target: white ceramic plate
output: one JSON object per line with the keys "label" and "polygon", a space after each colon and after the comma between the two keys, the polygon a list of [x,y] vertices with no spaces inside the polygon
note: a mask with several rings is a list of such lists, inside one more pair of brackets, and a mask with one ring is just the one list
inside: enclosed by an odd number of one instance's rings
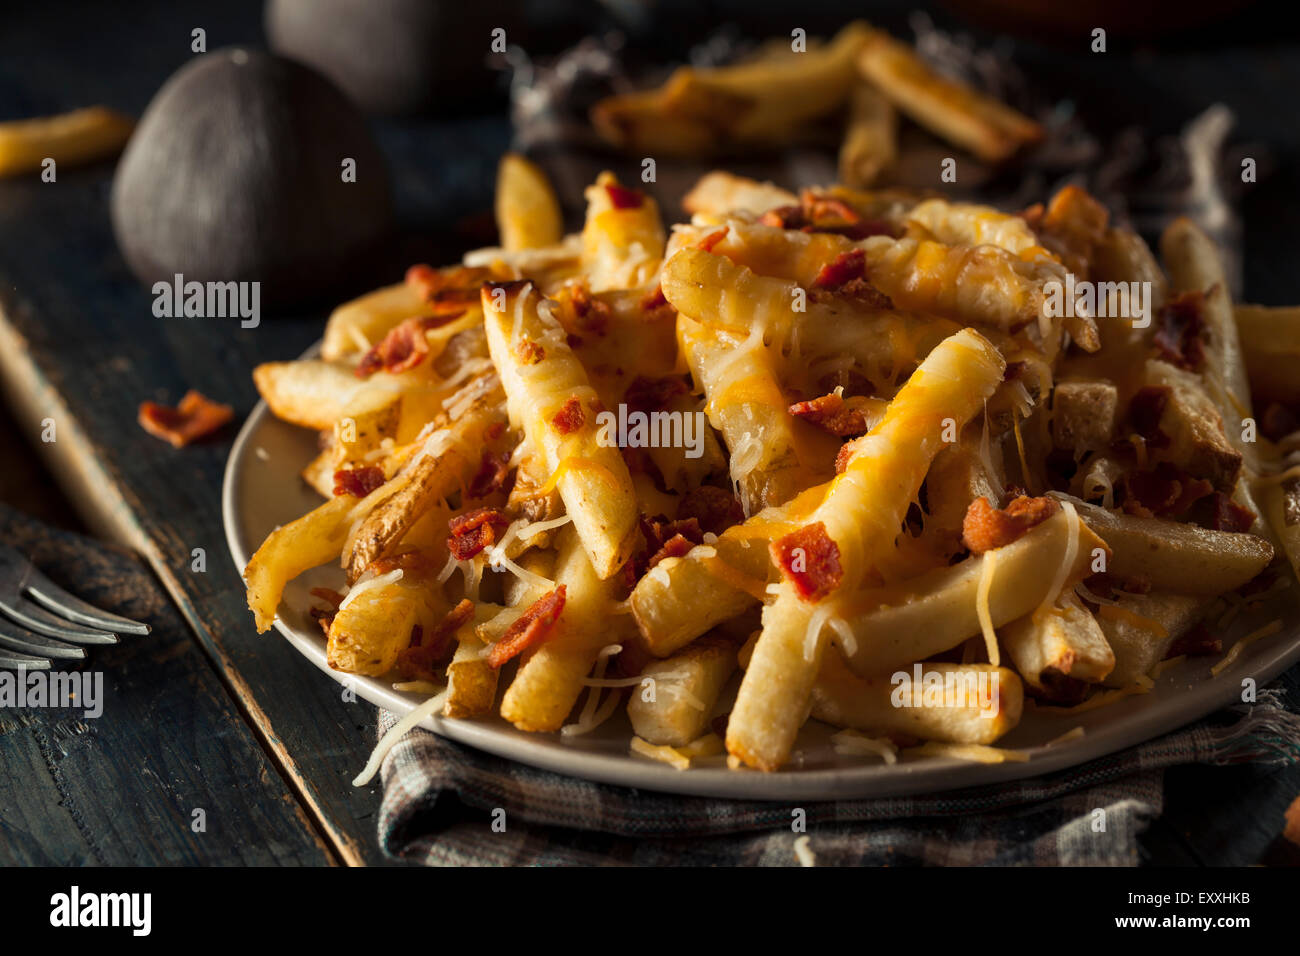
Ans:
{"label": "white ceramic plate", "polygon": [[[1253,677],[1260,686],[1300,659],[1300,609],[1294,584],[1260,610],[1239,615],[1224,637],[1226,645],[1271,619],[1283,617],[1284,629],[1247,647],[1231,668],[1212,678],[1208,669],[1216,658],[1191,659],[1165,673],[1152,692],[1072,717],[1049,717],[1028,712],[1019,727],[998,745],[1027,749],[1031,758],[1026,762],[982,764],[944,758],[908,761],[889,766],[875,759],[836,755],[828,740],[833,729],[811,720],[802,732],[790,768],[773,774],[728,770],[720,757],[683,771],[629,753],[630,726],[621,712],[592,734],[572,737],[522,733],[498,717],[465,721],[430,717],[422,724],[435,733],[502,757],[555,772],[618,785],[693,795],[780,801],[874,797],[931,792],[1041,775],[1110,754],[1174,729],[1240,699],[1243,678]],[[316,434],[278,421],[261,402],[244,425],[232,449],[223,483],[223,513],[228,545],[239,570],[268,533],[320,504],[320,498],[298,475],[316,451]],[[310,662],[375,705],[404,715],[421,701],[417,696],[393,690],[389,681],[340,673],[327,667],[324,637],[308,613],[311,587],[341,587],[344,574],[335,566],[306,573],[287,587],[275,626]],[[1060,744],[1046,745],[1078,725],[1085,734]],[[369,755],[358,752],[355,759],[358,770]]]}

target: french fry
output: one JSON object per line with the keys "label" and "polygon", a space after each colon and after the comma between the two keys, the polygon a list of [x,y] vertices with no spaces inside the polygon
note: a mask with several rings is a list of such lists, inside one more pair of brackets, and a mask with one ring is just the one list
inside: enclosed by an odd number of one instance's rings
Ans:
{"label": "french fry", "polygon": [[1240,304],[1233,311],[1252,394],[1259,397],[1263,402],[1279,402],[1289,404],[1300,402],[1300,377],[1295,374],[1300,357],[1300,307],[1274,307]]}
{"label": "french fry", "polygon": [[666,659],[653,662],[641,671],[642,683],[634,687],[627,709],[635,734],[655,745],[685,746],[707,731],[712,710],[724,686],[737,667],[735,643],[723,636],[709,635],[699,639]]}
{"label": "french fry", "polygon": [[850,99],[848,123],[838,157],[839,179],[847,185],[857,187],[869,186],[896,162],[898,150],[897,135],[898,121],[896,111],[886,98],[869,85],[859,83],[854,87]]}
{"label": "french fry", "polygon": [[[863,592],[850,598],[840,611],[855,639],[853,647],[845,648],[842,639],[836,639],[851,668],[862,677],[878,676],[950,649],[981,631],[977,608],[978,588],[988,554],[970,557],[956,565],[929,572],[899,587]],[[996,570],[989,589],[988,603],[992,627],[998,628],[1029,613],[1061,592],[1053,587],[1063,566],[1067,584],[1079,581],[1090,573],[1095,550],[1106,545],[1083,521],[1073,522],[1064,510],[1047,519],[1014,542],[996,550]],[[1071,533],[1078,535],[1074,549],[1069,548]],[[1065,565],[1068,551],[1075,551],[1072,563]]]}
{"label": "french fry", "polygon": [[[845,468],[812,516],[836,548],[844,579],[837,586],[852,591],[861,585],[876,564],[884,560],[935,456],[942,446],[942,420],[951,419],[959,427],[976,413],[1001,380],[1006,364],[991,344],[971,330],[963,330],[935,347],[891,403],[883,420],[857,445]],[[763,613],[763,632],[756,646],[729,722],[726,742],[728,752],[750,766],[774,771],[786,760],[804,718],[826,644],[827,626],[817,627],[812,617],[817,604],[802,600],[788,579]]]}
{"label": "french fry", "polygon": [[459,419],[432,433],[402,471],[389,484],[399,484],[399,490],[368,514],[355,533],[350,554],[346,555],[349,580],[356,580],[374,560],[390,554],[403,537],[430,508],[469,482],[480,461],[480,450],[488,441],[484,434],[503,419],[499,392],[484,397],[473,404]]}
{"label": "french fry", "polygon": [[367,383],[358,379],[349,367],[335,363],[317,360],[263,363],[254,369],[253,377],[259,393],[277,417],[293,424],[317,430],[332,429],[358,395],[367,390]]}
{"label": "french fry", "polygon": [[993,245],[1023,259],[1051,256],[1022,216],[1007,214],[989,206],[967,203],[959,203],[937,198],[920,202],[907,215],[909,234],[919,239],[932,239],[950,245]]}
{"label": "french fry", "polygon": [[490,666],[485,656],[486,645],[476,635],[476,626],[489,619],[498,609],[494,606],[481,601],[475,606],[475,617],[460,627],[455,634],[456,648],[452,661],[447,666],[447,696],[443,709],[443,717],[463,719],[489,715],[493,710],[498,686],[499,670]]}
{"label": "french fry", "polygon": [[305,482],[325,498],[329,498],[333,496],[335,466],[334,459],[334,452],[332,448],[326,448],[314,457],[302,471],[301,476]]}
{"label": "french fry", "polygon": [[665,559],[637,582],[628,600],[648,649],[659,657],[670,655],[713,627],[738,615],[762,601],[772,568],[768,550],[770,541],[796,529],[822,500],[829,486],[823,485],[806,490],[787,503],[770,507],[722,533],[714,544],[695,548],[682,557]]}
{"label": "french fry", "polygon": [[[1009,668],[980,664],[926,663],[901,672],[907,680],[895,676],[861,679],[849,669],[838,652],[831,650],[825,654],[820,672],[812,690],[812,718],[834,725],[880,736],[902,736],[959,743],[990,744],[1018,725],[1023,709],[1023,687],[1019,676]],[[938,683],[936,689],[948,686],[951,699],[940,697],[937,705],[926,702],[926,681]]]}
{"label": "french fry", "polygon": [[517,153],[506,153],[499,164],[496,186],[495,211],[502,247],[509,252],[547,247],[559,243],[563,234],[563,221],[558,201],[547,177],[535,164]]}
{"label": "french fry", "polygon": [[418,622],[430,627],[439,612],[445,612],[446,604],[421,576],[411,581],[411,574],[401,571],[394,571],[366,581],[358,582],[341,605],[330,626],[327,645],[327,660],[331,668],[349,673],[381,677],[393,668],[400,652],[410,645],[413,627]]}
{"label": "french fry", "polygon": [[348,496],[333,497],[302,517],[273,531],[254,554],[243,571],[243,578],[247,586],[247,602],[254,615],[258,632],[263,633],[271,628],[286,583],[305,571],[336,560],[345,543],[355,513],[373,506],[382,496],[382,487],[360,502]]}
{"label": "french fry", "polygon": [[41,170],[45,159],[53,159],[58,166],[70,167],[91,162],[114,155],[125,145],[134,127],[133,119],[101,106],[94,106],[52,116],[0,123],[0,178]]}
{"label": "french fry", "polygon": [[1120,688],[1130,686],[1147,676],[1155,665],[1164,659],[1172,642],[1201,619],[1213,598],[1208,596],[1153,591],[1144,595],[1122,595],[1118,606],[1103,605],[1098,612],[1099,624],[1115,656],[1115,666],[1103,683],[1109,687]]}
{"label": "french fry", "polygon": [[799,202],[797,196],[768,182],[761,182],[716,169],[701,177],[683,199],[683,207],[688,213],[719,217],[734,212],[746,212],[756,216],[776,207],[795,205]]}
{"label": "french fry", "polygon": [[1275,550],[1266,540],[1252,534],[1210,530],[1192,524],[1111,512],[1097,506],[1078,503],[1075,507],[1093,532],[1102,537],[1113,552],[1105,570],[1123,579],[1147,580],[1153,589],[1207,596],[1215,596],[1240,587],[1257,576],[1272,560]]}
{"label": "french fry", "polygon": [[943,448],[936,456],[926,479],[927,514],[924,520],[924,532],[940,541],[947,555],[955,554],[962,549],[961,539],[964,517],[971,502],[980,497],[999,502],[1005,483],[1005,475],[994,469],[999,467],[984,447],[983,429],[971,424],[961,431],[957,441]]}
{"label": "french fry", "polygon": [[382,288],[366,294],[337,307],[331,314],[327,323],[321,350],[322,358],[328,362],[336,362],[367,351],[403,320],[423,314],[425,304],[413,287],[404,282]]}
{"label": "french fry", "polygon": [[908,47],[879,31],[873,31],[856,61],[860,72],[904,113],[939,136],[970,151],[987,162],[1001,162],[1026,145],[1042,140],[1043,130],[1038,124],[1014,110],[963,85],[947,79],[934,72]]}
{"label": "french fry", "polygon": [[[603,580],[612,577],[627,560],[638,538],[635,490],[626,465],[617,447],[600,444],[596,409],[591,406],[595,394],[583,368],[566,341],[565,331],[554,318],[543,315],[539,307],[542,300],[527,282],[484,286],[483,303],[489,348],[507,395],[511,421],[520,425],[532,447],[542,454],[597,574]],[[566,407],[575,411],[556,420]]]}
{"label": "french fry", "polygon": [[592,293],[615,289],[636,289],[645,286],[658,269],[665,250],[665,234],[655,200],[643,192],[623,187],[612,173],[603,172],[586,191],[588,206],[582,236],[582,262]]}
{"label": "french fry", "polygon": [[1097,620],[1072,592],[1058,597],[1058,606],[1052,610],[1028,615],[1013,622],[1001,631],[1000,640],[1025,682],[1045,696],[1070,696],[1072,686],[1102,682],[1115,666],[1115,657]]}
{"label": "french fry", "polygon": [[600,650],[625,638],[631,625],[626,615],[618,616],[612,613],[617,583],[598,578],[581,541],[572,528],[566,526],[559,539],[555,581],[566,588],[565,604],[551,636],[522,663],[502,700],[500,715],[523,731],[545,732],[558,730],[578,699]]}
{"label": "french fry", "polygon": [[768,145],[788,142],[803,124],[837,111],[844,103],[855,80],[854,60],[863,43],[868,29],[861,23],[848,24],[830,43],[801,52],[786,51],[782,56],[770,55],[716,69],[679,68],[660,89],[603,99],[591,111],[592,125],[607,142],[629,153],[697,157],[746,145]]}

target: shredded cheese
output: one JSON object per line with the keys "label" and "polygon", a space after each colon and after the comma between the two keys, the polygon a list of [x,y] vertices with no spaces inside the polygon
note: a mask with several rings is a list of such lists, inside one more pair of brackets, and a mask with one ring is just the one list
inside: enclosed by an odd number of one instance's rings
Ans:
{"label": "shredded cheese", "polygon": [[654,745],[640,737],[633,735],[630,745],[630,752],[667,764],[680,771],[690,769],[691,759],[669,745]]}
{"label": "shredded cheese", "polygon": [[795,839],[793,848],[796,858],[802,867],[816,867],[816,856],[810,846],[810,837],[807,835],[802,835]]}
{"label": "shredded cheese", "polygon": [[1281,619],[1276,619],[1272,621],[1238,640],[1222,659],[1211,668],[1211,674],[1216,677],[1231,665],[1244,650],[1248,646],[1263,638],[1279,632],[1283,623]]}
{"label": "shredded cheese", "polygon": [[392,727],[377,744],[365,766],[356,778],[352,781],[354,786],[360,787],[366,786],[380,769],[385,758],[397,742],[408,732],[441,709],[448,695],[448,688],[443,688],[439,693],[418,705]]}
{"label": "shredded cheese", "polygon": [[1061,506],[1066,513],[1069,526],[1066,547],[1062,562],[1040,606],[1035,610],[1035,614],[1046,613],[1055,607],[1071,573],[1078,554],[1081,522],[1076,509],[1070,501],[1061,499]]}
{"label": "shredded cheese", "polygon": [[992,764],[1007,762],[1027,762],[1030,756],[1024,751],[974,744],[961,744],[936,741],[929,741],[919,746],[905,749],[902,754],[906,757],[947,757],[979,763]]}
{"label": "shredded cheese", "polygon": [[367,579],[363,576],[353,586],[338,607],[338,611],[341,612],[350,606],[365,592],[396,583],[403,578],[403,570],[399,568],[388,573]]}
{"label": "shredded cheese", "polygon": [[998,550],[984,552],[976,598],[976,609],[988,656],[989,663],[995,666],[1000,665],[1000,655],[996,632],[993,625],[989,600],[989,596],[998,560]]}
{"label": "shredded cheese", "polygon": [[830,737],[835,753],[848,756],[878,756],[888,765],[897,764],[898,747],[889,738],[873,738],[852,729],[844,729]]}

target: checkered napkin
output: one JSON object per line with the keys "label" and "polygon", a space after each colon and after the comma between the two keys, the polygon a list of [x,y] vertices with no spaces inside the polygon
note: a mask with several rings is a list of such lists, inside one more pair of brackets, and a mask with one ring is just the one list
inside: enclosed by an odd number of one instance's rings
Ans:
{"label": "checkered napkin", "polygon": [[[1177,732],[1084,765],[1039,778],[931,795],[797,804],[682,797],[591,782],[539,770],[465,747],[418,728],[403,736],[384,761],[379,833],[383,850],[393,858],[430,865],[668,865],[711,866],[798,865],[792,809],[800,805],[806,814],[806,834],[817,865],[1136,865],[1139,861],[1138,834],[1163,810],[1163,769],[1183,764],[1300,763],[1300,715],[1287,710],[1281,688],[1263,689],[1256,704],[1237,706]],[[398,720],[393,714],[380,710],[378,731],[381,737]],[[1104,809],[1105,831],[1094,826]]]}

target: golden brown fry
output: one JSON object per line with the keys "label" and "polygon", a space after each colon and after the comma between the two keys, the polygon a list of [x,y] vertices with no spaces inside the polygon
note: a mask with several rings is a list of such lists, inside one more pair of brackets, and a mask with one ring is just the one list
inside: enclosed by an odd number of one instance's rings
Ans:
{"label": "golden brown fry", "polygon": [[653,662],[641,671],[642,682],[633,687],[627,710],[635,734],[655,745],[685,746],[707,731],[714,706],[725,684],[737,667],[735,643],[726,637],[714,634],[703,637],[664,660]]}
{"label": "golden brown fry", "polygon": [[732,212],[746,212],[756,216],[776,207],[795,205],[799,202],[797,196],[768,182],[761,182],[715,169],[701,177],[683,199],[683,207],[688,213],[719,217]]}
{"label": "golden brown fry", "polygon": [[559,243],[563,234],[563,222],[558,200],[544,172],[533,163],[517,153],[506,153],[500,161],[496,184],[495,213],[502,247],[509,252],[547,247]]}
{"label": "golden brown fry", "polygon": [[850,100],[848,123],[838,157],[839,179],[848,186],[858,187],[870,186],[896,162],[898,150],[897,135],[898,120],[896,112],[887,99],[871,86],[861,83],[854,87]]}
{"label": "golden brown fry", "polygon": [[45,159],[53,159],[57,165],[70,167],[109,157],[120,151],[130,136],[135,123],[131,118],[101,106],[95,106],[48,117],[11,121],[0,123],[0,178],[41,170]]}

